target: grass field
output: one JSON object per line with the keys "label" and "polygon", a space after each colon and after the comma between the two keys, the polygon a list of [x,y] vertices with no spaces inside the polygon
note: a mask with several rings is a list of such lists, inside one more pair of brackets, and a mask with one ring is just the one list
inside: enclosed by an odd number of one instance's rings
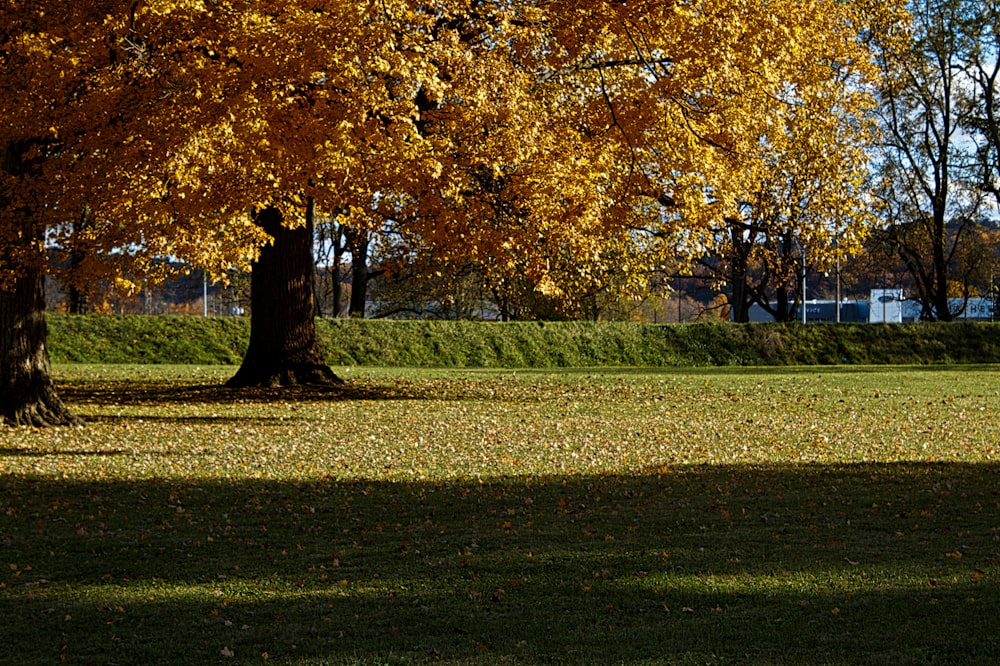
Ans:
{"label": "grass field", "polygon": [[979,664],[1000,662],[1000,367],[519,371],[336,369],[350,383],[334,392],[238,393],[218,387],[233,367],[58,365],[60,393],[88,423],[83,429],[0,431],[0,664],[393,664],[416,663],[543,664]]}

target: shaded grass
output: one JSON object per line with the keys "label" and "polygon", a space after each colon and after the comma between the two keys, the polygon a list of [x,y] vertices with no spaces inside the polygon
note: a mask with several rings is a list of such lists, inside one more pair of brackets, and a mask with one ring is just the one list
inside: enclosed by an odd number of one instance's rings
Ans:
{"label": "shaded grass", "polygon": [[871,663],[990,663],[1000,650],[1000,484],[996,482],[999,396],[993,367],[885,372],[832,370],[567,372],[341,371],[352,390],[297,395],[245,394],[214,388],[231,368],[59,367],[62,391],[89,423],[85,429],[0,430],[0,613],[11,619],[0,630],[0,663],[297,663]]}

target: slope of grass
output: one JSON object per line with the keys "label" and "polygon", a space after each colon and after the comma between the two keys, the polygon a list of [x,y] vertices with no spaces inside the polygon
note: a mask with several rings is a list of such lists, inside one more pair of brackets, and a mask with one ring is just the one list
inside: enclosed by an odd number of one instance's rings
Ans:
{"label": "slope of grass", "polygon": [[[883,364],[1000,363],[1000,325],[969,323],[896,325],[772,324],[739,325],[703,323],[676,325],[656,325],[615,322],[514,322],[322,320],[316,321],[320,338],[329,362],[339,365],[421,367],[642,367]],[[81,317],[55,314],[49,316],[50,350],[55,363],[165,363],[238,364],[249,341],[249,321],[244,318],[155,317],[93,315]]]}
{"label": "slope of grass", "polygon": [[997,488],[1000,396],[994,367],[771,369],[517,371],[337,369],[349,384],[329,392],[236,392],[218,387],[232,369],[213,366],[57,366],[61,393],[88,423],[83,429],[0,429],[0,612],[5,618],[0,663],[287,664],[732,664],[977,664],[997,662],[1000,652],[1000,492]]}
{"label": "slope of grass", "polygon": [[173,316],[105,315],[77,315],[47,314],[49,334],[48,345],[53,362],[60,363],[238,364],[249,342],[249,321],[234,317],[212,318]]}

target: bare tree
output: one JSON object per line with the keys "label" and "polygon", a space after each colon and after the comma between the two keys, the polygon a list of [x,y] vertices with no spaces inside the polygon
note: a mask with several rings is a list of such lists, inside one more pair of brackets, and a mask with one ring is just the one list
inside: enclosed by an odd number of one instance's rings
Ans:
{"label": "bare tree", "polygon": [[914,29],[907,48],[883,50],[884,86],[879,114],[886,139],[881,152],[881,190],[887,212],[885,236],[906,265],[922,309],[921,319],[949,321],[962,313],[949,306],[951,297],[969,297],[968,261],[963,260],[978,236],[983,200],[976,158],[977,149],[965,130],[973,124],[973,68],[971,58],[977,47],[969,29],[983,3],[964,0],[928,0],[913,2]]}
{"label": "bare tree", "polygon": [[968,70],[973,83],[973,92],[966,128],[977,145],[978,166],[981,171],[980,181],[983,190],[994,197],[1000,206],[1000,112],[997,86],[1000,75],[1000,3],[996,0],[979,0],[972,2],[971,20],[967,22],[970,49]]}

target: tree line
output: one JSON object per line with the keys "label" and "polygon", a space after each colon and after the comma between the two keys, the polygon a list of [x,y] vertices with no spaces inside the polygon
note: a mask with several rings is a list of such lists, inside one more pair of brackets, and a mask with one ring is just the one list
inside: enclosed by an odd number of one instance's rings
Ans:
{"label": "tree line", "polygon": [[[503,316],[588,316],[599,299],[638,299],[664,276],[701,272],[727,287],[728,303],[739,314],[746,304],[766,300],[793,309],[803,265],[818,272],[875,247],[904,263],[927,298],[927,317],[948,319],[938,292],[954,292],[958,267],[975,262],[963,252],[996,188],[996,19],[995,2],[930,3],[809,1],[664,3],[654,1],[414,0],[275,2],[244,0],[112,0],[75,4],[6,2],[0,10],[0,247],[0,402],[6,422],[40,425],[76,422],[52,386],[45,344],[43,276],[56,273],[69,290],[84,293],[101,279],[128,293],[167,279],[177,261],[224,283],[236,272],[250,275],[251,340],[232,387],[339,382],[318,351],[314,326],[313,243],[318,225],[335,224],[331,252],[379,258],[373,272],[480,286]],[[352,261],[353,271],[369,271],[368,261]],[[932,138],[952,137],[934,152]]]}

